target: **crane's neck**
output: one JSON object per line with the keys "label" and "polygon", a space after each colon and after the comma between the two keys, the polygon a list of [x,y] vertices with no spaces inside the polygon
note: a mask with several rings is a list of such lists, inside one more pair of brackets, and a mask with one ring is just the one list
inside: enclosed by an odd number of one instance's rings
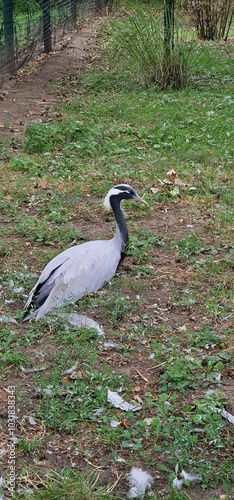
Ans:
{"label": "crane's neck", "polygon": [[119,244],[121,255],[122,259],[124,255],[124,251],[128,244],[128,232],[127,225],[123,216],[120,206],[120,201],[114,197],[110,197],[110,202],[116,221],[116,230],[114,238],[116,239]]}

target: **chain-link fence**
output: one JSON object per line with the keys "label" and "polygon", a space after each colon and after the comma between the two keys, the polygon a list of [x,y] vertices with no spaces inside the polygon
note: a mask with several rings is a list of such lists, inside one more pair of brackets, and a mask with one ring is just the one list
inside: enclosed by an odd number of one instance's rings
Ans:
{"label": "chain-link fence", "polygon": [[96,15],[101,13],[101,11],[107,7],[108,0],[0,0],[0,85],[4,78],[4,75],[13,73],[27,62],[33,55],[43,52],[49,53],[55,48],[56,42],[64,36],[71,27],[76,27],[83,21],[91,15]]}

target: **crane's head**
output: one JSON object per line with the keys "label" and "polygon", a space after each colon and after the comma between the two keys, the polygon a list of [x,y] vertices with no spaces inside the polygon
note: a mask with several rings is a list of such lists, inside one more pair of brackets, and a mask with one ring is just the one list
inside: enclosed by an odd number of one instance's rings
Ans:
{"label": "crane's head", "polygon": [[113,200],[114,199],[120,203],[121,201],[122,200],[127,199],[125,200],[132,199],[141,202],[147,205],[148,205],[146,201],[140,197],[132,187],[126,184],[119,184],[121,185],[117,185],[110,189],[106,196],[104,200],[104,205],[107,210],[111,210],[111,199]]}

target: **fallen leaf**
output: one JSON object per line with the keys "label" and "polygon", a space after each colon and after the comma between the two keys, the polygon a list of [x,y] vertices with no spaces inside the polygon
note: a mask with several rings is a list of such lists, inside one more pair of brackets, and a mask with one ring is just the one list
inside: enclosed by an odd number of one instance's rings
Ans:
{"label": "fallen leaf", "polygon": [[74,380],[75,379],[79,379],[77,378],[82,379],[83,379],[83,375],[81,370],[77,371],[79,372],[74,372],[70,375],[70,379]]}
{"label": "fallen leaf", "polygon": [[141,391],[141,387],[140,386],[136,386],[134,389],[135,392],[137,392]]}
{"label": "fallen leaf", "polygon": [[159,188],[153,187],[149,190],[154,194],[155,194],[161,189]]}
{"label": "fallen leaf", "polygon": [[120,426],[123,428],[127,429],[128,427],[125,420],[124,419],[120,422]]}
{"label": "fallen leaf", "polygon": [[169,170],[166,174],[168,176],[173,177],[171,178],[176,178],[177,176],[177,174],[175,170],[173,169]]}
{"label": "fallen leaf", "polygon": [[139,395],[135,395],[137,396],[134,396],[134,400],[136,400],[139,404],[143,404],[143,402]]}
{"label": "fallen leaf", "polygon": [[20,370],[24,373],[34,373],[46,370],[48,367],[49,366],[44,366],[26,369],[21,365],[20,366]]}
{"label": "fallen leaf", "polygon": [[118,347],[118,344],[114,343],[116,342],[110,341],[109,342],[105,342],[103,345],[104,349],[106,350],[110,350],[114,348]]}
{"label": "fallen leaf", "polygon": [[158,397],[158,396],[155,392],[154,390],[149,390],[149,391],[153,398],[157,399]]}
{"label": "fallen leaf", "polygon": [[173,180],[170,180],[166,178],[165,179],[164,178],[162,182],[165,184],[170,184],[168,185],[173,184],[172,181]]}

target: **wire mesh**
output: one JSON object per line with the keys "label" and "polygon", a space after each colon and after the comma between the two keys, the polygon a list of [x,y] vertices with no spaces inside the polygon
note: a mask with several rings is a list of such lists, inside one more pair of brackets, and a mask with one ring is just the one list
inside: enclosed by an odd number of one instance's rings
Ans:
{"label": "wire mesh", "polygon": [[20,68],[35,55],[41,52],[50,53],[55,47],[57,42],[63,38],[70,29],[78,26],[85,20],[91,16],[100,14],[107,5],[108,0],[0,0],[0,85],[3,80],[5,74],[11,74]]}

